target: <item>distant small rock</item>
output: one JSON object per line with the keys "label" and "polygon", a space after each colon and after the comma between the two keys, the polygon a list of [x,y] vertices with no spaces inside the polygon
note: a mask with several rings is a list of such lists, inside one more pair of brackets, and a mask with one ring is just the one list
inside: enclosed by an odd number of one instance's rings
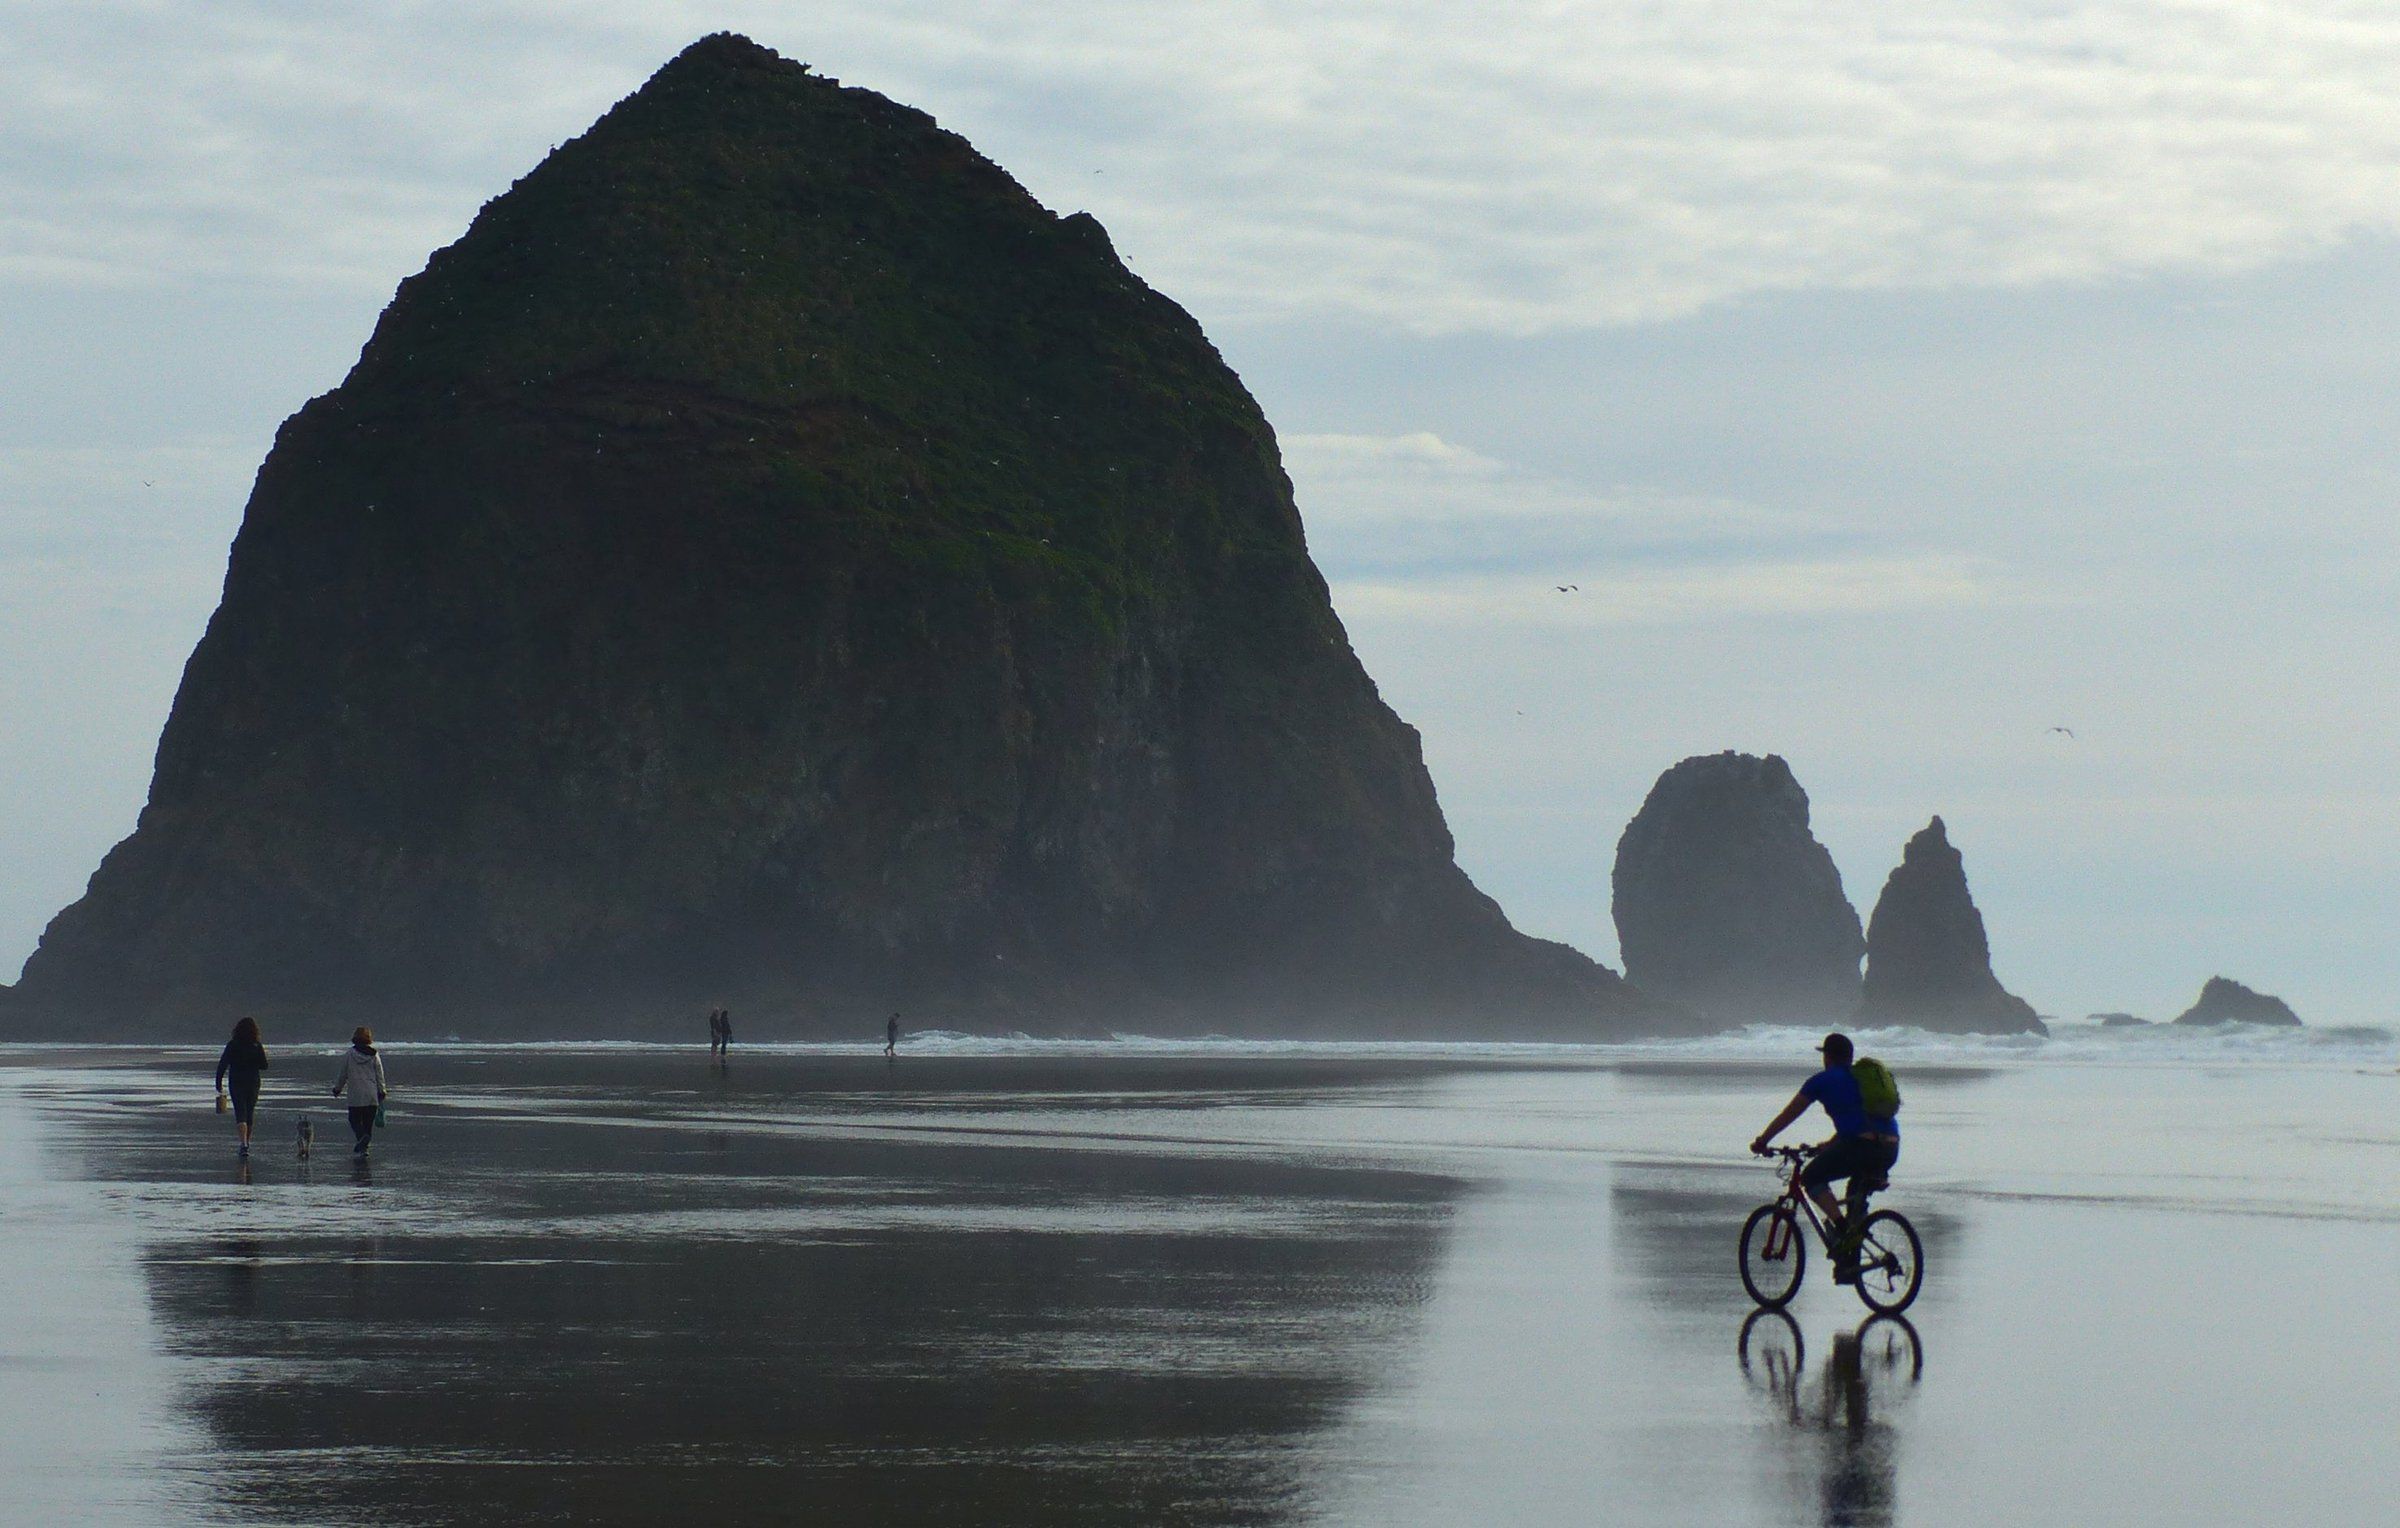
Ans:
{"label": "distant small rock", "polygon": [[1830,855],[1810,832],[1808,799],[1783,758],[1729,752],[1686,759],[1663,773],[1619,841],[1612,877],[1613,911],[1628,977],[1644,990],[1719,1021],[1848,1022],[1858,1009],[1863,934]]}
{"label": "distant small rock", "polygon": [[2149,1027],[2153,1021],[2125,1012],[2106,1012],[2089,1014],[2086,1021],[2106,1027]]}
{"label": "distant small rock", "polygon": [[2207,981],[2197,1002],[2172,1022],[2182,1025],[2213,1025],[2236,1023],[2282,1026],[2299,1026],[2302,1022],[2290,1007],[2279,998],[2255,991],[2240,983],[2223,977],[2212,977]]}
{"label": "distant small rock", "polygon": [[1861,1020],[1876,1024],[1906,1024],[1950,1033],[2044,1033],[2045,1027],[2029,1004],[2004,989],[1992,969],[1985,926],[1971,895],[1959,851],[1948,841],[1943,820],[1937,816],[1907,842],[1902,863],[1890,873],[1869,922]]}

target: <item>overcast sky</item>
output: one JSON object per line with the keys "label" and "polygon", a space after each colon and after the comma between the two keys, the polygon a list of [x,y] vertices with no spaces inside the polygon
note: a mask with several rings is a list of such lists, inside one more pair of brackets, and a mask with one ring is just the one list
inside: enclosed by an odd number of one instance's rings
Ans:
{"label": "overcast sky", "polygon": [[140,809],[158,727],[217,591],[250,478],[282,418],[340,380],[390,291],[490,198],[696,36],[723,26],[936,114],[1060,210],[1093,210],[1134,269],[1195,313],[1277,422],[1315,549],[1369,670],[1420,731],[1466,865],[1525,927],[1615,960],[1606,887],[1615,838],[1660,769],[1688,754],[1733,747],[1788,756],[1863,915],[1909,833],[1939,811],[1965,854],[2004,980],[2046,1012],[2174,1012],[2217,972],[2284,994],[2313,1021],[2393,1019],[2400,849],[2400,530],[2391,424],[2400,395],[2400,11],[2354,4],[1704,0],[1675,3],[981,3],[149,4],[0,0],[0,775],[0,974],[12,970]]}

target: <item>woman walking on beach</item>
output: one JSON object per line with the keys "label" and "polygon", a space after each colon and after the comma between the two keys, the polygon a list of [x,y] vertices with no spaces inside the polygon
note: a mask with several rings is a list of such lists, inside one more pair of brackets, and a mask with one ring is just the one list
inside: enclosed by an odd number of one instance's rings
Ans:
{"label": "woman walking on beach", "polygon": [[247,1015],[238,1021],[216,1067],[216,1085],[219,1093],[229,1092],[237,1128],[239,1157],[248,1158],[255,1114],[264,1071],[270,1067],[256,1019]]}
{"label": "woman walking on beach", "polygon": [[345,1054],[331,1092],[336,1096],[347,1095],[347,1114],[354,1137],[353,1155],[362,1157],[368,1154],[378,1111],[388,1093],[383,1065],[369,1028],[362,1026],[354,1031],[351,1050]]}

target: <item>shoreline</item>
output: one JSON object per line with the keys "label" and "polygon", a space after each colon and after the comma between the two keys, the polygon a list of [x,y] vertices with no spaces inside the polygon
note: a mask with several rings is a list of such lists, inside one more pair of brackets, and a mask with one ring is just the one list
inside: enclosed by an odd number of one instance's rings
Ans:
{"label": "shoreline", "polygon": [[[1754,1025],[1710,1035],[1667,1039],[1571,1042],[1462,1039],[1269,1039],[1228,1035],[1064,1037],[928,1029],[903,1032],[899,1057],[991,1058],[1232,1059],[1419,1060],[1454,1063],[1609,1063],[1649,1060],[1785,1062],[1812,1052],[1821,1028],[1790,1025]],[[2378,1026],[2147,1025],[2139,1028],[2057,1022],[2048,1034],[1951,1034],[1906,1027],[1848,1027],[1861,1052],[1919,1065],[2046,1061],[2098,1064],[2149,1063],[2400,1064],[2400,1032]],[[670,1055],[708,1047],[704,1037],[657,1039],[585,1038],[551,1039],[417,1038],[390,1030],[377,1043],[402,1050],[453,1054]],[[35,1054],[193,1054],[217,1049],[222,1041],[0,1039],[0,1057]],[[749,1041],[735,1037],[734,1056],[883,1056],[882,1039]],[[331,1034],[281,1044],[338,1049],[347,1040]]]}

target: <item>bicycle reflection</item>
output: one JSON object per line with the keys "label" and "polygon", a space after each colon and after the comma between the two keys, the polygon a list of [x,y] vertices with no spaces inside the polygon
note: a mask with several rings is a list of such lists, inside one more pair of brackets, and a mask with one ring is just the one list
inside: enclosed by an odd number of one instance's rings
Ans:
{"label": "bicycle reflection", "polygon": [[1898,1316],[1873,1316],[1851,1331],[1837,1333],[1813,1383],[1806,1371],[1806,1346],[1799,1327],[1786,1311],[1754,1311],[1742,1325],[1736,1353],[1746,1382],[1769,1400],[1780,1420],[1812,1445],[1792,1458],[1813,1478],[1795,1482],[1796,1493],[1815,1497],[1822,1522],[1831,1525],[1887,1525],[1893,1522],[1897,1498],[1897,1437],[1887,1418],[1923,1376],[1923,1343],[1913,1324]]}

